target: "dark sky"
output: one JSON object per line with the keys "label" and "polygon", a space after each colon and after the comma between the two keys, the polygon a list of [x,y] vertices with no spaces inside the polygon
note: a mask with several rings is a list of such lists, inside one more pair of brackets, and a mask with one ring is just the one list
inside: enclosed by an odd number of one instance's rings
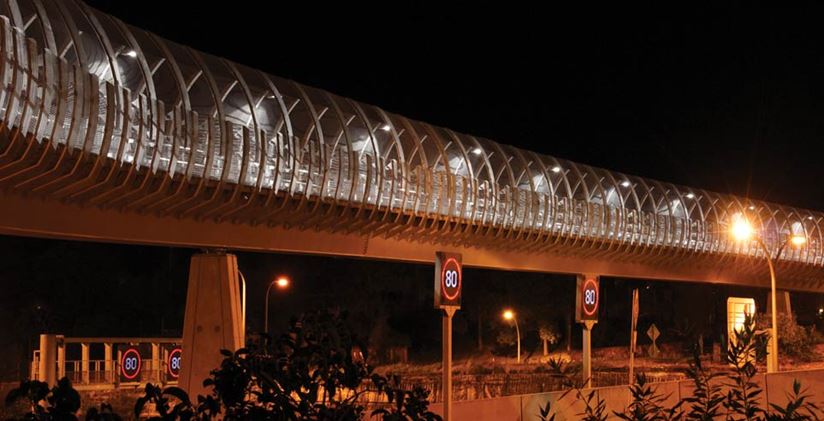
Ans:
{"label": "dark sky", "polygon": [[425,7],[406,1],[365,6],[343,1],[338,7],[311,1],[301,5],[247,1],[204,7],[202,2],[91,0],[92,5],[170,39],[286,77],[380,106],[391,111],[439,125],[580,162],[688,185],[824,210],[824,183],[819,182],[824,110],[824,59],[820,18],[823,8],[802,2],[793,8],[757,9],[746,3],[695,9],[687,7],[665,9],[644,5],[605,9],[597,3],[585,3],[575,10],[499,3],[493,8],[480,7],[477,2],[445,7]]}

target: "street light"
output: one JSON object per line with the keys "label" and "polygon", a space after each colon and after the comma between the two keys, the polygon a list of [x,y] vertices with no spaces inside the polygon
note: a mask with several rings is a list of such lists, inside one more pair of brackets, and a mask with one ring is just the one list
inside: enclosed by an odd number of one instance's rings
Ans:
{"label": "street light", "polygon": [[269,298],[271,289],[274,285],[279,289],[284,290],[288,288],[290,284],[289,278],[285,276],[280,276],[270,283],[267,288],[265,298],[265,307],[264,314],[265,312],[264,323],[264,331],[267,335],[269,332],[268,326],[269,318]]}
{"label": "street light", "polygon": [[772,373],[778,371],[778,327],[777,322],[776,287],[775,262],[779,259],[785,247],[790,244],[796,247],[800,247],[806,244],[807,240],[805,236],[793,233],[791,228],[790,234],[787,237],[781,244],[774,255],[770,251],[763,241],[746,218],[740,215],[736,215],[731,226],[731,235],[738,241],[744,241],[755,240],[764,253],[767,261],[770,273],[771,289],[771,335],[769,345],[769,354],[767,357],[767,372]]}
{"label": "street light", "polygon": [[503,318],[508,321],[513,321],[516,329],[517,341],[517,363],[521,362],[520,354],[521,356],[521,346],[519,326],[514,312],[510,309],[506,309],[503,313]]}

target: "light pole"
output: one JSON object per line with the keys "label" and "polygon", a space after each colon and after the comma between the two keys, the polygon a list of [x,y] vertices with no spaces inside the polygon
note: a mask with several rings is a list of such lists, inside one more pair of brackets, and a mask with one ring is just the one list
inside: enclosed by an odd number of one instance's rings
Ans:
{"label": "light pole", "polygon": [[517,343],[517,363],[521,362],[520,354],[521,356],[521,343],[520,332],[518,322],[514,312],[508,309],[503,312],[503,318],[508,321],[513,321],[516,329]]}
{"label": "light pole", "polygon": [[776,286],[775,263],[780,257],[785,247],[789,244],[798,247],[803,246],[806,242],[806,236],[794,234],[791,229],[790,233],[778,248],[774,255],[770,251],[760,236],[755,231],[747,219],[743,217],[738,217],[733,222],[731,229],[731,233],[736,240],[743,241],[754,239],[764,253],[769,267],[771,286],[771,334],[769,340],[769,350],[767,358],[767,372],[772,373],[778,371],[778,330],[777,319]]}
{"label": "light pole", "polygon": [[290,281],[288,277],[284,276],[280,276],[270,283],[267,288],[265,297],[264,322],[264,331],[267,335],[269,332],[268,326],[269,318],[269,299],[270,293],[272,286],[276,286],[279,289],[285,289],[289,287]]}

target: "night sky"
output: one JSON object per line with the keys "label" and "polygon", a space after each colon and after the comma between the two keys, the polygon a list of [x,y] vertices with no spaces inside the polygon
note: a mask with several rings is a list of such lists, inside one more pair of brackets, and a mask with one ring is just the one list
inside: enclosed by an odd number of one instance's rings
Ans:
{"label": "night sky", "polygon": [[[463,132],[587,164],[686,185],[824,211],[824,188],[819,161],[824,151],[824,50],[820,7],[807,4],[793,8],[753,10],[749,5],[712,6],[701,10],[634,7],[623,2],[615,10],[588,3],[577,9],[548,9],[546,5],[485,8],[470,2],[448,8],[424,8],[412,2],[383,3],[367,7],[341,1],[337,7],[314,1],[302,5],[236,1],[207,6],[205,2],[89,0],[93,6],[174,41],[398,113]],[[29,355],[24,339],[43,329],[78,335],[175,335],[182,321],[188,258],[195,250],[79,243],[0,237],[0,277],[5,286],[0,317],[7,322],[0,343],[7,352]],[[250,325],[259,326],[263,291],[274,275],[288,273],[296,286],[285,295],[272,297],[280,322],[306,306],[325,303],[339,291],[360,291],[368,281],[373,304],[397,303],[396,312],[363,306],[376,314],[384,311],[394,329],[406,332],[414,350],[425,356],[439,344],[438,320],[431,306],[431,267],[304,256],[239,253],[239,263],[250,284]],[[519,305],[536,320],[564,314],[574,283],[572,276],[468,270],[466,288],[474,287],[465,301],[493,301],[483,316],[489,331],[501,304]],[[611,329],[625,338],[627,293],[631,287],[643,287],[642,312],[674,322],[679,317],[668,303],[708,296],[706,285],[607,281],[616,305],[608,308],[617,324]],[[470,333],[478,310],[470,305],[456,321],[456,332]],[[709,306],[733,293],[748,293],[713,286]],[[808,297],[798,305],[808,311],[817,308],[820,297]],[[0,366],[0,377],[17,376],[14,366]],[[620,342],[617,338],[595,337],[604,344]],[[473,335],[463,335],[469,342],[456,345],[471,348]]]}

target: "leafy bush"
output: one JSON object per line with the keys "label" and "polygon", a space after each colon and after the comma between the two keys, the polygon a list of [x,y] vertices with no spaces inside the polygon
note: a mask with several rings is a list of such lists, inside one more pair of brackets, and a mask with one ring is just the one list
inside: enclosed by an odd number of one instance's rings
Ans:
{"label": "leafy bush", "polygon": [[636,377],[636,383],[630,386],[630,391],[632,398],[630,405],[622,413],[614,412],[616,416],[623,420],[630,421],[663,421],[677,419],[681,417],[681,402],[672,408],[666,409],[663,405],[668,396],[663,396],[657,393],[647,382],[646,376],[639,373]]}
{"label": "leafy bush", "polygon": [[711,373],[703,368],[700,358],[700,351],[697,346],[694,350],[693,360],[687,372],[689,378],[693,381],[695,388],[692,396],[683,399],[683,403],[689,407],[686,415],[686,419],[700,421],[714,421],[720,414],[725,397],[721,390],[720,384],[715,380],[721,375],[717,373]]}
{"label": "leafy bush", "polygon": [[19,387],[9,392],[5,400],[7,407],[19,400],[26,400],[30,406],[30,412],[23,418],[33,420],[53,420],[57,421],[68,420],[76,420],[76,414],[79,410],[81,402],[79,393],[72,387],[70,381],[66,378],[62,378],[51,390],[46,383],[34,380],[21,382]]}
{"label": "leafy bush", "polygon": [[[819,339],[814,329],[798,325],[796,317],[785,313],[778,313],[777,317],[779,345],[779,350],[782,355],[787,355],[805,361],[810,361],[815,359],[816,354],[814,348]],[[757,325],[759,329],[768,329],[771,325],[771,316],[768,314],[762,314],[758,316]]]}

